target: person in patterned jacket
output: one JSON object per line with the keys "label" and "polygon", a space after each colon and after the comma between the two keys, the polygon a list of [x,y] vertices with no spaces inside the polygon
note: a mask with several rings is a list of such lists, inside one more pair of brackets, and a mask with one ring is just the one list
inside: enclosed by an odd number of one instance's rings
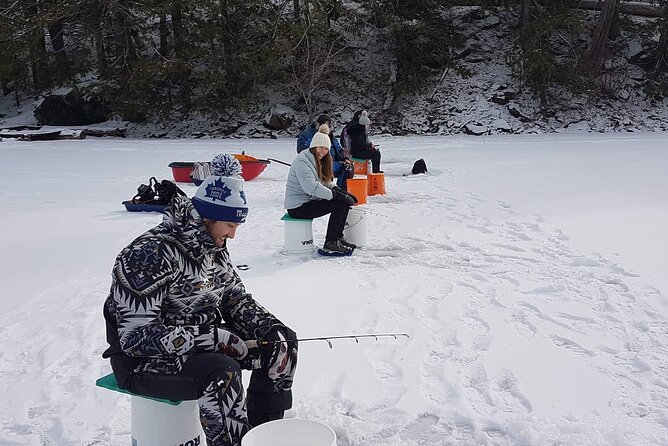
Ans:
{"label": "person in patterned jacket", "polygon": [[[226,245],[227,239],[234,238],[238,226],[245,222],[248,211],[239,162],[233,156],[220,154],[211,163],[213,174],[205,179],[192,199],[177,197],[172,201],[161,224],[141,235],[120,252],[113,267],[111,289],[103,307],[109,347],[102,356],[109,359],[119,386],[136,394],[174,400],[198,400],[202,424],[209,446],[237,446],[249,428],[270,420],[279,419],[292,403],[291,388],[297,360],[296,334],[254,300],[233,268]],[[253,370],[245,402],[240,369]],[[253,340],[276,341],[257,347]]]}

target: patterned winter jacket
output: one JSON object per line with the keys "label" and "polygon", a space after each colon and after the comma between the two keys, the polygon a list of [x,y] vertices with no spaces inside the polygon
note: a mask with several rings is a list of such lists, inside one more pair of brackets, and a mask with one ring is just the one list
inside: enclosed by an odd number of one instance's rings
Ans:
{"label": "patterned winter jacket", "polygon": [[262,338],[272,326],[282,326],[281,322],[255,301],[245,288],[233,267],[226,247],[216,248],[189,198],[179,197],[173,201],[162,223],[137,238],[119,254],[113,267],[111,290],[104,307],[109,347],[104,353],[104,358],[121,353],[138,359],[135,370],[170,374],[179,373],[186,359],[196,351],[214,351],[218,343],[216,327],[226,328],[245,340]]}

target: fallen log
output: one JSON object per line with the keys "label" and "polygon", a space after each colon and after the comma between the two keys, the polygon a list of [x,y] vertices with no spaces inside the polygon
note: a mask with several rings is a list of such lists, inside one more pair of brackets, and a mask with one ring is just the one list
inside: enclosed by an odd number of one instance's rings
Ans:
{"label": "fallen log", "polygon": [[[662,7],[649,3],[638,1],[622,1],[619,5],[619,12],[622,14],[655,18],[661,18],[665,17]],[[601,11],[602,2],[599,0],[572,0],[573,7],[579,9],[597,11]],[[461,0],[453,3],[452,6],[481,6],[482,2],[478,0]]]}
{"label": "fallen log", "polygon": [[108,136],[113,137],[120,137],[125,138],[126,136],[127,129],[121,128],[115,128],[113,129],[84,129],[83,131],[87,136],[100,137],[104,137]]}
{"label": "fallen log", "polygon": [[22,125],[20,126],[8,127],[1,129],[0,130],[23,131],[21,130],[39,130],[43,127],[42,126],[30,125]]}
{"label": "fallen log", "polygon": [[10,134],[0,133],[4,137],[14,138],[20,141],[47,141],[60,139],[60,131],[48,131],[50,132],[28,133],[20,133]]}
{"label": "fallen log", "polygon": [[[624,14],[647,17],[660,18],[664,18],[664,12],[662,7],[647,3],[635,1],[619,2],[618,9],[619,14]],[[575,8],[580,9],[600,11],[602,7],[602,2],[598,0],[574,0]]]}
{"label": "fallen log", "polygon": [[78,130],[73,131],[67,130],[53,130],[21,131],[8,131],[5,129],[0,130],[0,137],[13,138],[22,141],[45,141],[71,139],[85,139],[86,135],[84,131]]}

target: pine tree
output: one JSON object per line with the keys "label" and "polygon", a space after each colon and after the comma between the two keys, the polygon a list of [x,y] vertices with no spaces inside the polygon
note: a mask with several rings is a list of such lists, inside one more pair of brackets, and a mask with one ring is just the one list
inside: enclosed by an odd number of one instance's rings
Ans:
{"label": "pine tree", "polygon": [[[508,55],[508,60],[515,76],[537,94],[543,106],[547,106],[552,99],[555,88],[564,88],[578,93],[588,88],[590,80],[581,64],[586,50],[579,42],[579,36],[583,30],[583,13],[573,8],[570,0],[534,0],[531,8],[532,18],[517,30],[513,51]],[[566,53],[561,49],[567,49]]]}

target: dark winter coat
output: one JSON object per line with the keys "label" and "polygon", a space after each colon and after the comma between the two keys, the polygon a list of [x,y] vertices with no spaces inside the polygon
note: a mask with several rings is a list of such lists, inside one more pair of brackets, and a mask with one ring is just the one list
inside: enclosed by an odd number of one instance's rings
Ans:
{"label": "dark winter coat", "polygon": [[216,327],[224,326],[244,339],[259,339],[274,325],[283,324],[256,302],[248,292],[231,264],[227,247],[217,248],[188,197],[175,198],[161,224],[138,237],[119,254],[113,268],[111,289],[104,306],[109,347],[103,357],[121,354],[136,358],[136,370],[170,374],[179,373],[185,360],[194,352],[215,350],[218,342]]}
{"label": "dark winter coat", "polygon": [[297,143],[297,153],[301,153],[303,151],[308,149],[311,141],[313,137],[317,131],[315,124],[310,124],[304,131],[300,133]]}
{"label": "dark winter coat", "polygon": [[348,136],[348,140],[350,144],[349,150],[353,151],[364,149],[368,149],[372,148],[372,144],[369,140],[368,135],[366,130],[366,126],[361,125],[356,123],[357,124],[352,124],[346,127],[346,131]]}

